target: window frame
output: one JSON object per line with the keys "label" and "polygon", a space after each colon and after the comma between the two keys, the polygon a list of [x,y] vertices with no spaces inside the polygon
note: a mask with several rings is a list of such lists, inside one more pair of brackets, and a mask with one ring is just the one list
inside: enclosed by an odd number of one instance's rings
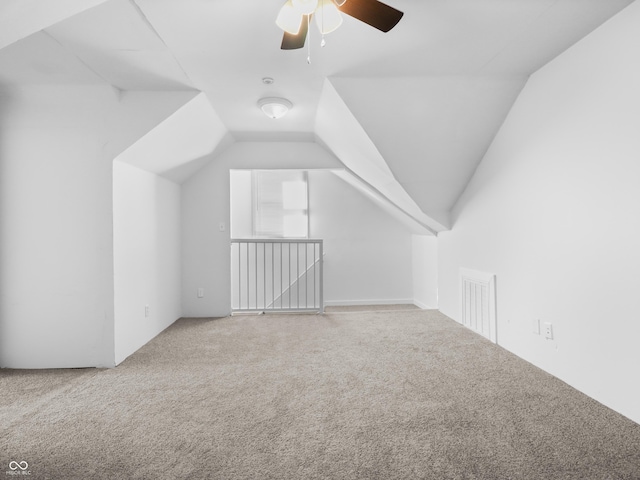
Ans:
{"label": "window frame", "polygon": [[[305,170],[299,170],[283,169],[281,170],[252,170],[252,183],[251,187],[252,197],[252,235],[256,238],[310,239],[310,220],[309,197],[309,189],[308,172]],[[261,204],[267,204],[271,202],[261,202],[259,198],[260,193],[259,189],[260,175],[265,173],[277,175],[282,173],[282,177],[279,181],[281,188],[284,183],[291,180],[285,178],[286,174],[300,174],[301,178],[297,181],[303,181],[305,186],[305,200],[306,208],[302,209],[284,209],[282,194],[280,197],[279,207],[282,226],[279,232],[262,228],[259,224],[262,215],[265,209],[260,207]],[[296,236],[286,235],[284,228],[285,211],[302,213],[305,218],[304,236]]]}

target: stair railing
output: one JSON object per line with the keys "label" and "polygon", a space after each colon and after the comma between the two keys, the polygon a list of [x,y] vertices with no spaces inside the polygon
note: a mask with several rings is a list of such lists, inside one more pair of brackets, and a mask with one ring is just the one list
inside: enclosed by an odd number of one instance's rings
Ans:
{"label": "stair railing", "polygon": [[231,301],[233,313],[246,312],[324,312],[323,287],[323,241],[319,239],[231,239],[231,268],[232,296]]}

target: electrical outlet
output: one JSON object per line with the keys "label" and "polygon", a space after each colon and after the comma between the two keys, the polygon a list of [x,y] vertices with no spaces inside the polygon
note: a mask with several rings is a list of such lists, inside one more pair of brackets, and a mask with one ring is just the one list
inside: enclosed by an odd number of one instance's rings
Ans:
{"label": "electrical outlet", "polygon": [[553,331],[552,324],[548,322],[545,322],[544,325],[544,335],[546,339],[551,340],[553,339]]}
{"label": "electrical outlet", "polygon": [[150,309],[149,305],[145,305],[145,317],[149,317],[150,313]]}
{"label": "electrical outlet", "polygon": [[197,297],[199,298],[203,298],[204,296],[204,288],[201,287],[197,289]]}

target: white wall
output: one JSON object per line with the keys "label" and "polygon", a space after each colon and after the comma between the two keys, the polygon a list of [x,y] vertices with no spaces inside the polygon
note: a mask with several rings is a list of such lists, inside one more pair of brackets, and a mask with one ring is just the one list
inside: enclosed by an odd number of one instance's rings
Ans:
{"label": "white wall", "polygon": [[[196,174],[182,184],[182,269],[183,286],[182,291],[183,315],[189,317],[227,316],[230,312],[230,185],[229,169],[269,169],[273,168],[296,169],[333,168],[342,166],[338,160],[317,144],[309,142],[236,142]],[[204,288],[204,297],[197,298],[197,288]],[[224,232],[219,229],[221,222],[224,226]]]}
{"label": "white wall", "polygon": [[[312,170],[343,167],[339,161],[316,143],[281,143],[237,142],[183,185],[182,213],[183,231],[183,307],[185,316],[224,316],[230,313],[230,263],[229,234],[230,204],[229,169],[267,169],[280,168]],[[411,301],[411,236],[399,222],[380,210],[369,200],[331,173],[310,171],[310,206],[314,211],[311,227],[311,236],[326,238],[326,255],[325,299],[331,302],[362,302]],[[205,288],[205,297],[197,298],[198,287]],[[219,231],[219,223],[225,224],[227,230]],[[376,256],[379,263],[371,262],[370,255]]]}
{"label": "white wall", "polygon": [[411,233],[397,220],[377,206],[373,201],[328,170],[309,171],[310,237],[324,239],[324,297],[326,305],[413,303],[411,255]]}
{"label": "white wall", "polygon": [[424,309],[434,309],[438,307],[438,244],[437,237],[422,235],[412,235],[412,274],[413,296],[413,303]]}
{"label": "white wall", "polygon": [[252,211],[253,205],[252,194],[252,175],[251,170],[234,170],[230,172],[230,194],[231,202],[230,235],[234,238],[247,238],[253,236],[253,230]]}
{"label": "white wall", "polygon": [[[116,160],[113,165],[115,324],[115,361],[117,365],[181,316],[180,219],[180,186],[162,177]],[[149,306],[148,317],[145,310],[145,305]]]}
{"label": "white wall", "polygon": [[0,364],[4,367],[28,368],[85,366],[112,364],[113,334],[113,304],[111,226],[111,162],[102,160],[99,148],[101,137],[89,109],[102,107],[106,99],[91,95],[96,92],[59,89],[48,91],[32,89],[23,98],[9,97],[2,115],[0,162],[1,228],[0,286],[2,301],[0,305]]}
{"label": "white wall", "polygon": [[0,366],[18,368],[58,368],[114,365],[114,316],[112,164],[114,156],[172,111],[179,99],[169,105],[162,101],[161,94],[121,94],[109,87],[70,87],[37,86],[1,92],[0,103]]}
{"label": "white wall", "polygon": [[[324,297],[326,305],[413,303],[411,234],[409,229],[375,203],[371,198],[347,183],[329,170],[310,170],[308,174],[309,212],[309,238],[324,239]],[[231,176],[231,197],[232,237],[245,238],[252,236],[251,223],[251,172],[234,170]]]}
{"label": "white wall", "polygon": [[[459,320],[458,268],[464,267],[497,274],[498,343],[630,418],[640,423],[640,383],[638,379],[640,326],[638,304],[640,257],[640,108],[640,55],[640,2],[635,2],[613,19],[533,75],[523,91],[455,209],[453,230],[439,236],[439,278],[441,311]],[[533,319],[553,323],[554,339],[549,341],[531,332]]]}

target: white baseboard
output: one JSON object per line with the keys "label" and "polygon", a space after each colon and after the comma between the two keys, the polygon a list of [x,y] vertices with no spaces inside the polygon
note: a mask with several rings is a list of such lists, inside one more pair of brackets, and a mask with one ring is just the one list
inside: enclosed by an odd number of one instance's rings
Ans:
{"label": "white baseboard", "polygon": [[397,305],[414,304],[414,299],[387,299],[383,300],[377,299],[372,299],[370,300],[325,300],[325,306],[351,306],[374,305]]}
{"label": "white baseboard", "polygon": [[424,310],[436,310],[437,308],[425,304],[415,299],[411,302],[420,308]]}

